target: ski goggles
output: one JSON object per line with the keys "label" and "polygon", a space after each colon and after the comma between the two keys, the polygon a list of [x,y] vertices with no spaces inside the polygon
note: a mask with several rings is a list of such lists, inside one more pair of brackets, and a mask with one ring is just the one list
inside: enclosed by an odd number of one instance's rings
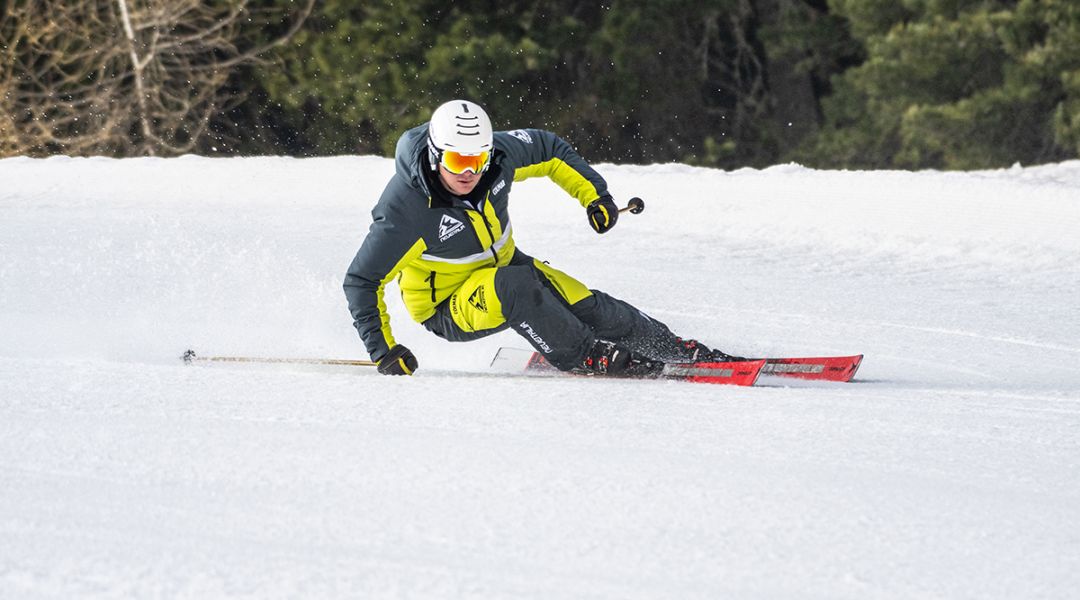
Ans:
{"label": "ski goggles", "polygon": [[487,168],[489,161],[490,153],[485,151],[478,154],[468,155],[449,150],[445,150],[441,152],[440,164],[449,172],[460,175],[470,170],[476,174],[480,174]]}

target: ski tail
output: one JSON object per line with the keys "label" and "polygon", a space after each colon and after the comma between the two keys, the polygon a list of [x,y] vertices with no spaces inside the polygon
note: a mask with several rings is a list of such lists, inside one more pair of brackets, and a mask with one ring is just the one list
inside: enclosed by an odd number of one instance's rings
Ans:
{"label": "ski tail", "polygon": [[491,363],[491,368],[497,371],[507,373],[518,373],[525,372],[529,374],[555,374],[560,373],[555,367],[546,361],[540,353],[530,350],[508,347],[499,347]]}

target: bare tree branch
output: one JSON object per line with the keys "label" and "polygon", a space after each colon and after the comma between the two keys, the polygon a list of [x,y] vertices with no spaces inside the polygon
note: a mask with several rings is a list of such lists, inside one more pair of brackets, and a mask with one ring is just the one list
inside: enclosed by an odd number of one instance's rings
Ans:
{"label": "bare tree branch", "polygon": [[285,33],[263,42],[263,32],[252,19],[249,0],[0,0],[0,156],[55,154],[170,155],[192,151],[207,133],[212,118],[237,100],[224,88],[232,70],[293,37],[313,9],[316,0],[305,0],[298,10],[275,9],[273,13],[290,18]]}

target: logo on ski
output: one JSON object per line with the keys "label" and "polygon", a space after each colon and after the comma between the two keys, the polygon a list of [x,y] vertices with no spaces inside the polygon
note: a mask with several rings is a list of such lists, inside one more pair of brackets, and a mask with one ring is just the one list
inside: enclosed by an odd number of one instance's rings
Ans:
{"label": "logo on ski", "polygon": [[448,215],[443,215],[439,228],[439,241],[444,242],[448,239],[461,231],[465,228],[464,224],[460,221]]}
{"label": "logo on ski", "polygon": [[769,363],[763,368],[762,372],[768,374],[792,374],[796,373],[809,374],[817,374],[822,373],[825,369],[825,365],[821,364],[795,364]]}

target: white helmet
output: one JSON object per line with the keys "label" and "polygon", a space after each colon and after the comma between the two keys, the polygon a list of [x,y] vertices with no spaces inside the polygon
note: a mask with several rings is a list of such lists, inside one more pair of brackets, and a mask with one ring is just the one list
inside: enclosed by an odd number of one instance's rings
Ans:
{"label": "white helmet", "polygon": [[437,168],[442,152],[447,150],[466,155],[478,155],[485,152],[491,152],[493,145],[493,129],[488,115],[478,104],[465,100],[453,100],[438,107],[431,116],[428,133],[428,144],[431,159],[430,163],[433,170]]}

